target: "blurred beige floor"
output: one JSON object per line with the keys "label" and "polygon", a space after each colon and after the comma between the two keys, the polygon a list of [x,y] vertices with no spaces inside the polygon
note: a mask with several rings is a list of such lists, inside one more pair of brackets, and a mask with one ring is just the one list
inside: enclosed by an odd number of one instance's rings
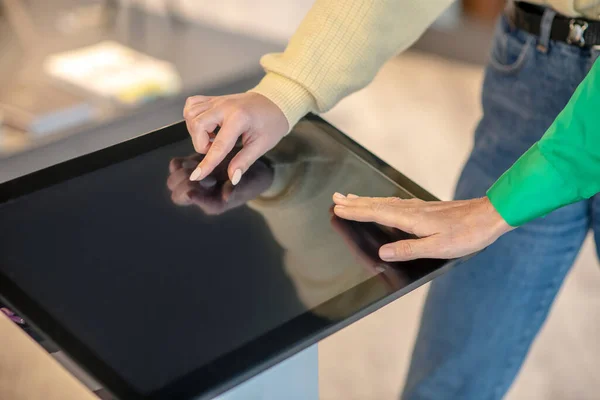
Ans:
{"label": "blurred beige floor", "polygon": [[[368,88],[346,99],[324,117],[389,163],[442,199],[450,199],[462,164],[466,158],[472,142],[472,132],[480,116],[479,94],[482,77],[481,68],[448,61],[428,55],[407,53],[388,63]],[[600,382],[597,378],[600,350],[600,273],[591,236],[560,293],[549,318],[526,361],[525,365],[507,398],[514,399],[597,399],[600,391]],[[320,379],[322,400],[361,399],[397,399],[406,374],[423,302],[427,291],[424,287],[320,343]]]}

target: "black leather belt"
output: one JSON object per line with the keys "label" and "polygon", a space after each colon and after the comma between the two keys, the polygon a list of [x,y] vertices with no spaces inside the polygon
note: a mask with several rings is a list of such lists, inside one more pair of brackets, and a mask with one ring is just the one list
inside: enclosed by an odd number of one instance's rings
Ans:
{"label": "black leather belt", "polygon": [[[557,14],[553,21],[550,34],[550,39],[581,47],[588,47],[600,45],[600,21],[568,17],[563,15]],[[507,10],[507,15],[512,24],[517,28],[525,31],[537,36],[541,35],[541,26],[542,18],[545,8],[524,2],[515,2],[514,5]]]}

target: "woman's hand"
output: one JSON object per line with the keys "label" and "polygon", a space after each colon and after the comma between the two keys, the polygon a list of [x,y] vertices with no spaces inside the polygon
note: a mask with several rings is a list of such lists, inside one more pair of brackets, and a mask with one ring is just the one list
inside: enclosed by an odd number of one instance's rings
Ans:
{"label": "woman's hand", "polygon": [[405,261],[420,258],[452,259],[471,254],[484,248],[492,243],[499,237],[512,229],[495,210],[487,197],[472,200],[441,202],[427,202],[416,199],[404,200],[396,198],[371,198],[352,195],[344,196],[337,193],[332,197],[336,205],[334,211],[337,216],[345,219],[363,222],[373,222],[399,229],[415,235],[418,239],[403,240],[382,246],[379,251],[379,256],[386,261]]}
{"label": "woman's hand", "polygon": [[[241,178],[254,162],[275,146],[288,131],[288,123],[284,114],[275,104],[265,97],[256,93],[246,93],[214,97],[200,96],[194,96],[187,99],[183,114],[196,151],[206,155],[197,168],[190,176],[190,180],[199,181],[210,175],[232,150],[238,140],[241,136],[243,148],[231,161],[227,169],[227,173],[233,185],[238,184]],[[218,134],[212,134],[220,126]]]}

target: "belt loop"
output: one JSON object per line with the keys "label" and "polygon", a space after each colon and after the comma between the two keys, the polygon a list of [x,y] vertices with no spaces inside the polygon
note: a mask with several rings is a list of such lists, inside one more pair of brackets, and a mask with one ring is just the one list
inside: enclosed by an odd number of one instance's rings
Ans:
{"label": "belt loop", "polygon": [[556,15],[556,12],[550,8],[545,8],[540,25],[540,34],[539,41],[537,47],[538,51],[542,53],[547,53],[549,47],[549,43],[553,22]]}

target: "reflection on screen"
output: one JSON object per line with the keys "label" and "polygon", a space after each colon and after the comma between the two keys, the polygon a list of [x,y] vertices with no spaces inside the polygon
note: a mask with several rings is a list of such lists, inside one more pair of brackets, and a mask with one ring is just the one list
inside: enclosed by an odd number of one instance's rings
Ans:
{"label": "reflection on screen", "polygon": [[140,392],[149,393],[258,337],[289,320],[338,296],[336,301],[319,308],[319,318],[337,319],[346,317],[366,297],[379,298],[389,290],[389,282],[374,279],[364,292],[345,297],[344,292],[380,273],[375,249],[355,243],[357,229],[331,217],[331,194],[336,191],[377,196],[399,195],[400,190],[329,138],[319,134],[307,122],[245,175],[240,187],[232,188],[221,171],[201,183],[192,183],[186,177],[198,161],[190,141],[180,142],[39,191],[0,207],[0,271],[16,283]]}

